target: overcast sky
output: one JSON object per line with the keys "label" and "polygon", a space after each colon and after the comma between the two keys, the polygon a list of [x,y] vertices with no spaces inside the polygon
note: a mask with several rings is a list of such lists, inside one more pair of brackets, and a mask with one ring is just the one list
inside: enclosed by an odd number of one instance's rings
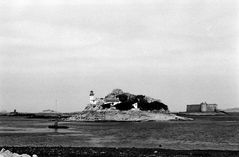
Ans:
{"label": "overcast sky", "polygon": [[56,98],[58,102],[57,109],[61,111],[78,111],[83,109],[89,101],[89,91],[94,90],[97,97],[103,97],[115,88],[120,88],[127,92],[142,94],[161,99],[167,105],[171,111],[185,111],[186,104],[206,102],[219,104],[219,108],[239,107],[239,48],[238,3],[234,0],[120,0],[36,0],[0,0],[0,110],[11,110],[15,109],[19,111],[36,112],[46,109],[56,109],[55,102]]}

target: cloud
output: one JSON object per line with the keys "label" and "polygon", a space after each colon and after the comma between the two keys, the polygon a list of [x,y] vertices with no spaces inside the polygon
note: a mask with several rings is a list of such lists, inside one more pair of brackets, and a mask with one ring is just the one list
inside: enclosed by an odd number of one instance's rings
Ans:
{"label": "cloud", "polygon": [[[3,92],[0,93],[4,98],[3,104],[14,101],[6,94],[13,92],[15,87],[18,92],[14,92],[19,102],[27,102],[26,97],[21,101],[24,94],[28,94],[41,86],[43,93],[36,100],[42,103],[45,98],[48,102],[52,88],[62,87],[57,93],[61,91],[68,101],[77,106],[75,101],[68,99],[72,98],[70,86],[76,92],[74,85],[80,84],[83,91],[88,91],[89,87],[107,91],[114,86],[120,86],[140,92],[152,90],[151,94],[160,94],[169,99],[169,103],[175,103],[180,99],[182,108],[185,99],[195,101],[209,93],[211,99],[218,98],[219,93],[214,94],[204,91],[205,95],[194,91],[200,91],[200,86],[204,87],[208,86],[208,91],[216,89],[221,90],[228,84],[230,93],[239,93],[230,86],[234,85],[237,87],[235,79],[239,78],[238,47],[238,6],[236,1],[223,1],[217,2],[209,0],[205,1],[178,0],[174,1],[154,0],[147,1],[119,0],[114,1],[108,0],[99,1],[95,0],[68,1],[64,0],[42,1],[33,1],[12,0],[8,1],[1,1],[0,10],[0,72],[1,80],[4,84]],[[235,98],[229,103],[232,104],[239,101]],[[177,93],[182,93],[182,98],[177,97]],[[193,84],[193,80],[198,82],[198,86]],[[166,91],[158,93],[158,88]],[[21,84],[29,84],[30,84],[26,88]],[[80,94],[81,99],[86,99]],[[217,81],[209,85],[213,80]],[[220,85],[224,81],[225,86]],[[180,89],[186,89],[183,93]],[[144,85],[139,87],[139,83]],[[222,99],[230,94],[226,94]],[[196,96],[191,94],[192,91]]]}
{"label": "cloud", "polygon": [[59,26],[52,24],[43,23],[39,23],[27,21],[15,21],[17,22],[12,22],[9,24],[4,24],[4,26],[0,26],[4,29],[11,28],[8,32],[8,34],[5,34],[2,41],[4,45],[4,46],[8,46],[8,44],[11,46],[26,46],[41,47],[41,48],[48,47],[48,48],[55,47],[53,48],[60,47],[66,48],[77,47],[82,47],[96,44],[102,40],[105,36],[104,35],[97,32],[90,31],[86,29],[77,29],[70,27],[65,27]]}

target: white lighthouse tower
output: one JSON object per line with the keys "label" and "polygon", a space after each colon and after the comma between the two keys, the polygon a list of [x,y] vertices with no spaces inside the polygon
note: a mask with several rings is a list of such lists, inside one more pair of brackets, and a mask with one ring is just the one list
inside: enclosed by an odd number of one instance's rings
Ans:
{"label": "white lighthouse tower", "polygon": [[94,98],[94,93],[91,89],[89,97],[90,99],[90,104],[96,104],[95,97]]}

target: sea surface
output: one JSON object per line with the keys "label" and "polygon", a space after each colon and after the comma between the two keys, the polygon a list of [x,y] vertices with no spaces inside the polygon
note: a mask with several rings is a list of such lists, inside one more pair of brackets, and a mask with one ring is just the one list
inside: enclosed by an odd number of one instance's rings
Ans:
{"label": "sea surface", "polygon": [[0,146],[68,146],[91,147],[128,147],[151,148],[187,149],[206,149],[229,150],[239,150],[239,114],[237,113],[223,116],[204,116],[194,117],[195,121],[186,121],[150,122],[61,122],[58,124],[69,126],[69,129],[49,129],[47,125],[52,125],[53,121],[46,119],[30,119],[22,117],[12,117],[0,116]]}

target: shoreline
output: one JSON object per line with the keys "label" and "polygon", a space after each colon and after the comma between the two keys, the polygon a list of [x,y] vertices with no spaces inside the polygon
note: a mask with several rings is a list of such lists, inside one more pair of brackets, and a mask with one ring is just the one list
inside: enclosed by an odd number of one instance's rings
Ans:
{"label": "shoreline", "polygon": [[1,146],[0,149],[5,149],[15,153],[22,154],[27,154],[31,155],[35,154],[40,157],[42,156],[47,157],[47,156],[52,157],[64,157],[85,156],[89,156],[93,157],[100,156],[108,157],[113,156],[122,156],[120,157],[129,156],[155,156],[166,157],[170,156],[171,157],[182,156],[186,157],[188,156],[192,157],[196,156],[211,157],[225,157],[229,156],[231,157],[235,157],[239,156],[239,150],[235,151],[236,150],[180,150],[169,149],[155,148],[138,148],[130,147],[132,148],[122,147],[119,148],[115,147],[64,147],[60,146],[50,147],[45,146],[47,147],[39,146],[41,147],[31,146]]}

